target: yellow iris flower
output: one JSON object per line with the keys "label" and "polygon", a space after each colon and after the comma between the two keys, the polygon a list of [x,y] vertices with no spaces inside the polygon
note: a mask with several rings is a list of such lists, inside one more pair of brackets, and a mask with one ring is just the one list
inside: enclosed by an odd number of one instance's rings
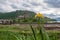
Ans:
{"label": "yellow iris flower", "polygon": [[41,13],[37,13],[35,16],[35,18],[40,17],[40,18],[44,18],[44,17]]}

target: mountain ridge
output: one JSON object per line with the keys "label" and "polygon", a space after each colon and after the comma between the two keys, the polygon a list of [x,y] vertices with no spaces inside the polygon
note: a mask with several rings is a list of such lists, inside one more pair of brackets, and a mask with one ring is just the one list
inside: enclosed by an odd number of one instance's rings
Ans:
{"label": "mountain ridge", "polygon": [[[26,10],[18,10],[14,11],[5,13],[1,13],[0,11],[0,19],[16,19],[16,17],[20,15],[24,15],[25,13],[29,13],[30,17],[34,18],[33,17],[37,14],[35,12]],[[45,19],[43,20],[47,20],[46,19],[50,21],[50,20],[55,21],[57,20],[53,19],[52,19],[45,16]]]}

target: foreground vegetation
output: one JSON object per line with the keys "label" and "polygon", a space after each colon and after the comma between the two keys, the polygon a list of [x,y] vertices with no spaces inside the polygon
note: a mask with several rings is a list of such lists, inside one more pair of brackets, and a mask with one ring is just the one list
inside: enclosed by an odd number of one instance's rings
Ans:
{"label": "foreground vegetation", "polygon": [[[20,25],[16,25],[12,24],[14,25],[0,25],[0,40],[34,40],[34,36],[32,30],[30,29],[30,25],[29,27],[25,26],[25,27]],[[56,38],[54,37],[59,35],[57,34],[60,34],[60,31],[58,30],[46,30],[46,31],[48,34],[51,40],[54,40]],[[37,30],[34,29],[36,33],[37,40],[40,40],[40,36],[38,35],[40,35],[38,30],[36,29]],[[58,37],[57,40],[59,39]],[[57,35],[55,35],[56,33]],[[26,29],[26,27],[27,27],[27,28]]]}
{"label": "foreground vegetation", "polygon": [[[35,15],[35,19],[37,19],[38,26],[39,27],[35,28],[31,25],[32,21],[31,19],[30,22],[30,23],[28,27],[24,28],[24,25],[22,28],[20,25],[16,24],[14,25],[16,26],[12,25],[13,26],[9,25],[0,25],[0,40],[58,40],[58,34],[57,36],[58,32],[57,34],[55,30],[53,33],[47,32],[46,31],[43,27],[44,26],[40,24],[45,20],[42,21],[43,18],[44,20],[44,16],[41,14],[39,13]],[[21,28],[21,29],[20,30],[20,28]],[[22,29],[23,28],[25,29]],[[29,29],[29,30],[28,31],[28,29]]]}
{"label": "foreground vegetation", "polygon": [[[25,33],[20,32],[16,32],[8,31],[0,31],[0,40],[35,40],[34,37],[33,33],[27,33],[23,32]],[[48,33],[51,40],[57,40],[55,39],[59,40],[58,39],[57,37],[56,39],[57,35],[55,35],[59,33],[53,33],[55,32],[51,33]],[[40,40],[41,39],[39,35],[41,34],[38,34],[40,33],[36,34],[37,40]]]}

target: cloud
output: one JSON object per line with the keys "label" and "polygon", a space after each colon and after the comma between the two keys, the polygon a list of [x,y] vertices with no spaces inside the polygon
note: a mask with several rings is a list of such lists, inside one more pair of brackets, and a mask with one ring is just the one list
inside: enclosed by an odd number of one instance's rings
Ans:
{"label": "cloud", "polygon": [[[55,16],[56,14],[56,17],[60,17],[59,14],[60,16],[60,0],[0,0],[0,12],[9,12],[17,10],[28,10],[36,12],[40,12],[44,14],[48,14],[46,16],[50,17],[50,16],[49,16],[52,12]],[[53,18],[54,18],[52,15],[51,17]]]}
{"label": "cloud", "polygon": [[47,6],[49,7],[56,8],[60,8],[60,0],[45,0],[44,2],[48,4]]}

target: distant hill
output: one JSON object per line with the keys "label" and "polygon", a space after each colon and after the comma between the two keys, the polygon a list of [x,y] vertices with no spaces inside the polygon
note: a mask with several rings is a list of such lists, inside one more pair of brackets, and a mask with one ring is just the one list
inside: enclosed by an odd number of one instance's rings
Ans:
{"label": "distant hill", "polygon": [[[16,10],[16,11],[3,13],[0,12],[0,19],[14,19],[18,16],[20,15],[24,15],[25,13],[29,13],[30,15],[30,17],[35,17],[33,16],[37,13],[31,11],[23,10]],[[55,21],[55,19],[52,19],[45,17],[44,20],[50,20],[48,21],[52,20],[50,21]]]}
{"label": "distant hill", "polygon": [[31,11],[23,10],[21,10],[17,11],[19,10],[11,12],[4,13],[0,13],[0,19],[14,19],[18,16],[20,15],[24,15],[26,12],[30,14],[30,16],[34,17],[33,16],[37,13],[35,13]]}
{"label": "distant hill", "polygon": [[60,17],[59,17],[55,19],[58,21],[60,21]]}
{"label": "distant hill", "polygon": [[51,18],[46,17],[43,19],[50,21],[57,21],[55,19],[51,19]]}

